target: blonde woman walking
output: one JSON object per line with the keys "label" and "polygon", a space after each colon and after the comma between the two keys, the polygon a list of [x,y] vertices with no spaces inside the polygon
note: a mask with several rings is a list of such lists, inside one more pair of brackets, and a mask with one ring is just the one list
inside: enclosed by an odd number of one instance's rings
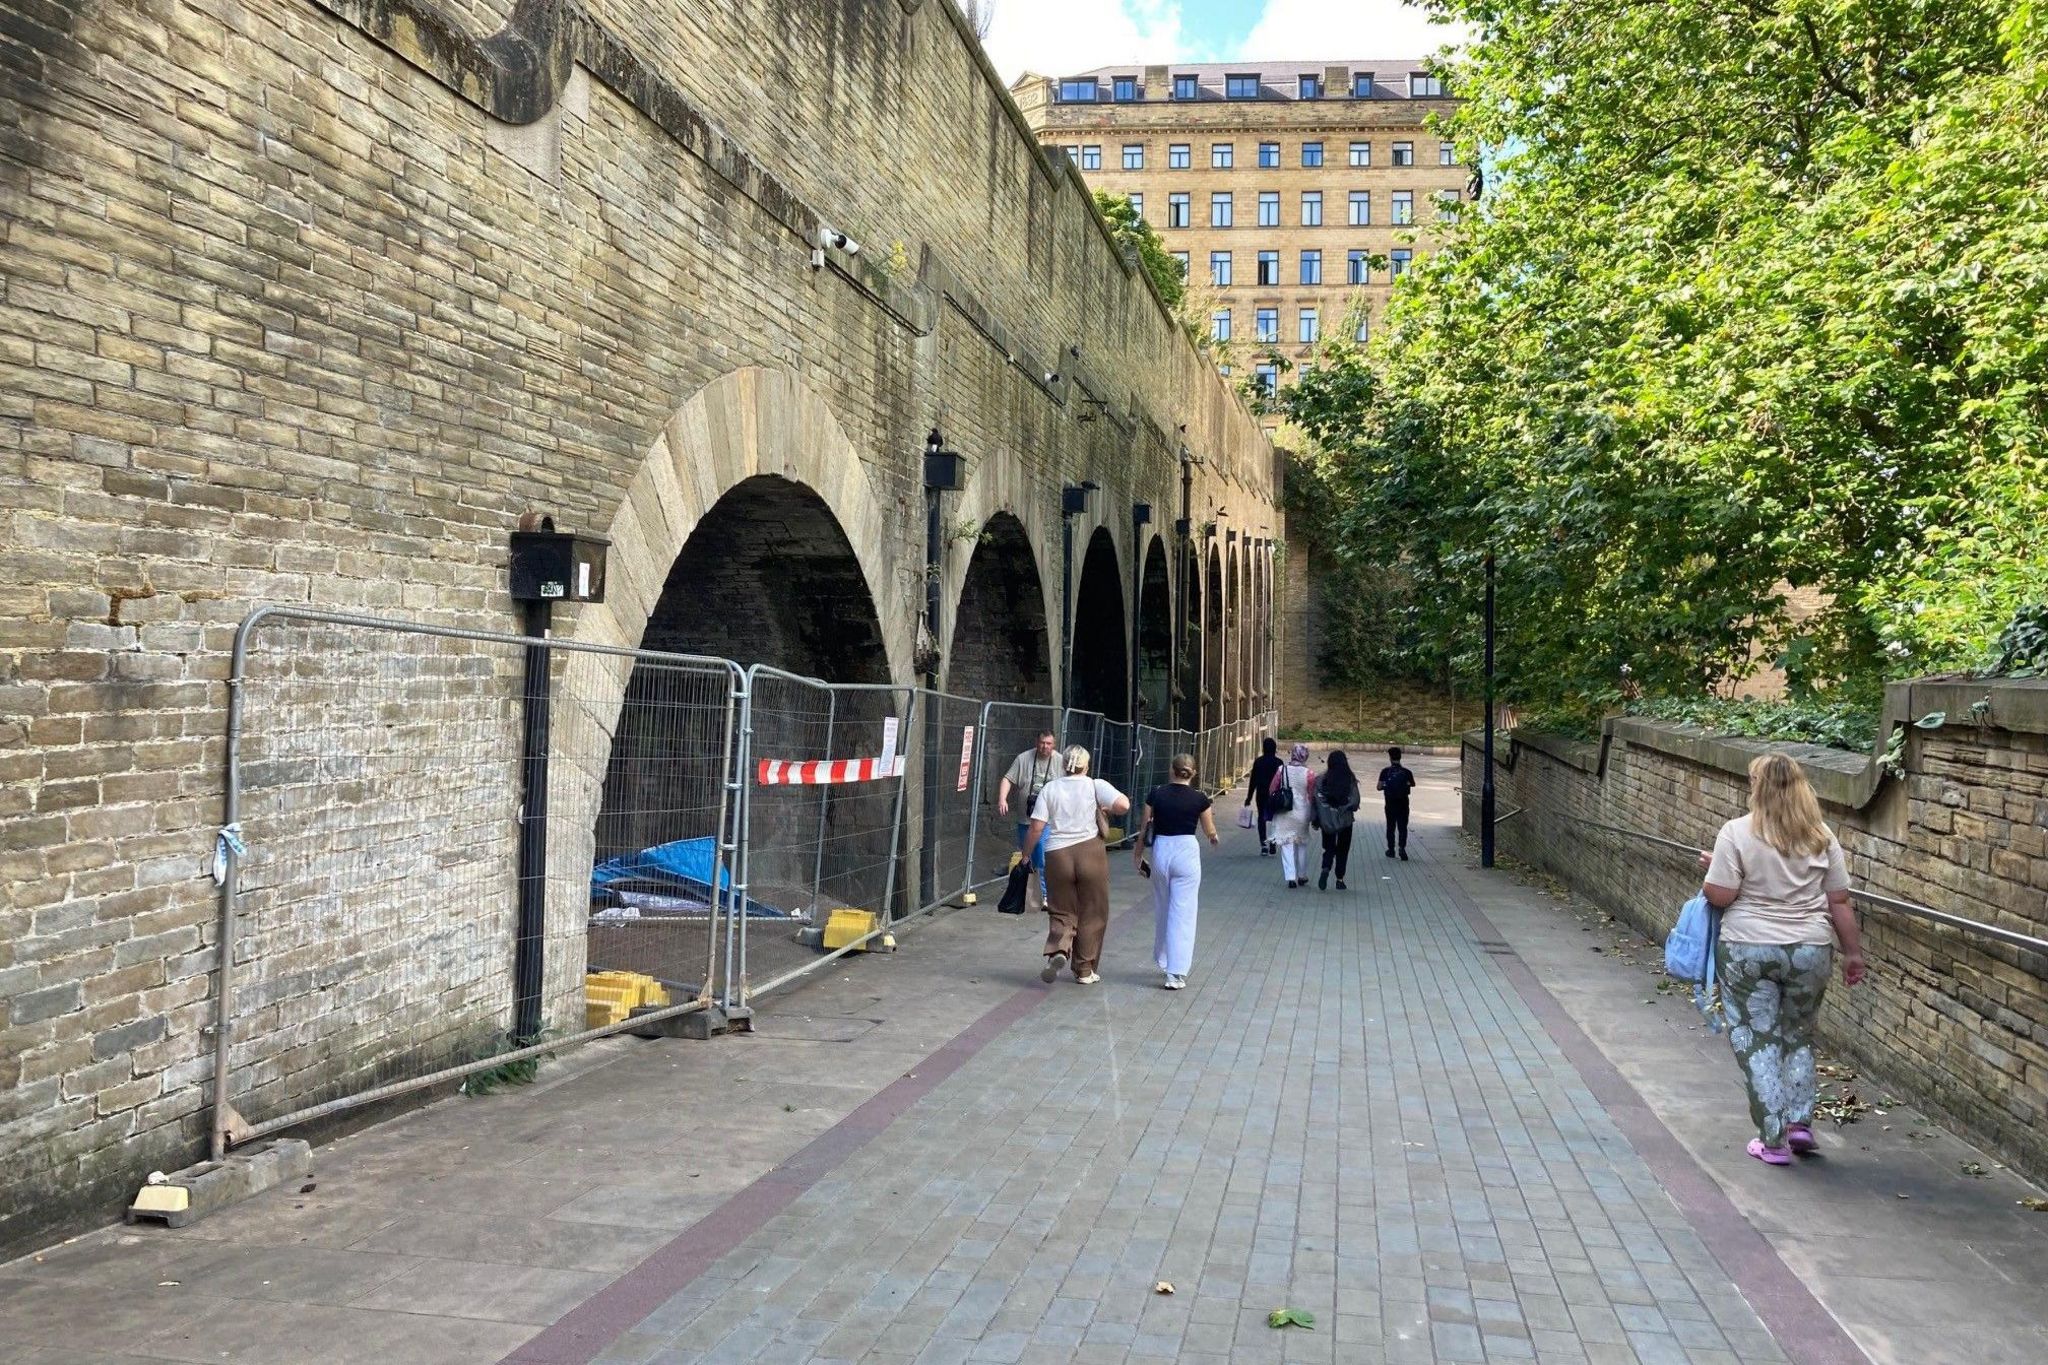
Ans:
{"label": "blonde woman walking", "polygon": [[1070,962],[1076,981],[1087,986],[1100,981],[1097,969],[1108,916],[1108,863],[1097,812],[1119,815],[1129,811],[1130,799],[1106,781],[1089,778],[1090,754],[1079,744],[1064,751],[1064,775],[1045,784],[1033,808],[1022,853],[1028,858],[1043,841],[1049,924],[1041,979],[1050,984]]}
{"label": "blonde woman walking", "polygon": [[1853,987],[1866,975],[1859,928],[1850,903],[1844,856],[1800,767],[1782,754],[1765,754],[1750,763],[1749,814],[1727,822],[1718,833],[1712,855],[1703,855],[1705,899],[1722,911],[1716,965],[1734,1053],[1742,1070],[1757,1135],[1746,1144],[1749,1155],[1767,1164],[1783,1167],[1818,1146],[1810,1128],[1817,1097],[1812,1036],[1838,947],[1844,984]]}
{"label": "blonde woman walking", "polygon": [[1177,754],[1170,761],[1170,782],[1155,787],[1145,798],[1142,827],[1134,855],[1138,871],[1152,879],[1155,920],[1155,959],[1164,976],[1164,989],[1183,989],[1192,963],[1201,872],[1201,856],[1197,833],[1198,827],[1213,848],[1219,842],[1211,799],[1194,784],[1197,769],[1192,754]]}

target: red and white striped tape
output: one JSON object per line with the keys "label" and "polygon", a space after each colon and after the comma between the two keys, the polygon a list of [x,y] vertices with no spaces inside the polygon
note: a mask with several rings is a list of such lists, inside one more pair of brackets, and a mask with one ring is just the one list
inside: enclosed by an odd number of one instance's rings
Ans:
{"label": "red and white striped tape", "polygon": [[809,785],[864,782],[902,776],[905,770],[905,756],[897,755],[891,760],[873,758],[807,762],[772,760],[761,760],[757,766],[757,783],[761,785]]}

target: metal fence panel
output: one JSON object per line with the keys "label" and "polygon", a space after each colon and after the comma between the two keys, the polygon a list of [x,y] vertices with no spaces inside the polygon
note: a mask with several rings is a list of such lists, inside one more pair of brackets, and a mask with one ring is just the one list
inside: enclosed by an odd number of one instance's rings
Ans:
{"label": "metal fence panel", "polygon": [[1054,706],[1017,703],[986,702],[978,744],[982,752],[974,843],[974,867],[977,881],[1002,876],[1018,846],[1017,827],[1028,822],[1029,814],[1020,795],[1006,815],[996,809],[1000,785],[1018,755],[1033,749],[1040,733],[1060,734],[1060,710]]}
{"label": "metal fence panel", "polygon": [[972,867],[983,705],[980,700],[920,689],[921,745],[929,747],[927,803],[921,824],[926,849],[920,865],[930,879],[920,887],[920,905],[928,907],[956,896],[980,882]]}

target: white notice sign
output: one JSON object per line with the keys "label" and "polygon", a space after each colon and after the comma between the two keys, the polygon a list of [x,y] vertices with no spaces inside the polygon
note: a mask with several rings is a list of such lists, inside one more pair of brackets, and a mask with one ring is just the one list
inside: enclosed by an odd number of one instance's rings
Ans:
{"label": "white notice sign", "polygon": [[893,768],[897,747],[899,720],[894,715],[884,718],[882,746],[879,765],[886,771]]}
{"label": "white notice sign", "polygon": [[965,792],[968,788],[970,775],[972,750],[975,731],[975,726],[970,725],[963,727],[963,738],[958,775],[955,792]]}

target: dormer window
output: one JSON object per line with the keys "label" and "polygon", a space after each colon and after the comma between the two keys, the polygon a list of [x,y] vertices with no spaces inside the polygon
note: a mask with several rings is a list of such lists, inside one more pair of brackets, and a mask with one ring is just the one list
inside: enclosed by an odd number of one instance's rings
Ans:
{"label": "dormer window", "polygon": [[1373,97],[1373,77],[1371,72],[1356,72],[1353,77],[1353,97],[1361,99],[1368,99]]}
{"label": "dormer window", "polygon": [[1114,102],[1134,102],[1137,98],[1137,83],[1134,77],[1116,77],[1112,84],[1113,98]]}
{"label": "dormer window", "polygon": [[1320,78],[1309,75],[1305,75],[1298,78],[1298,98],[1305,100],[1311,100],[1320,98],[1322,94],[1322,84]]}
{"label": "dormer window", "polygon": [[1098,98],[1098,82],[1093,78],[1063,80],[1060,84],[1059,97],[1061,102],[1096,102]]}
{"label": "dormer window", "polygon": [[1198,78],[1193,75],[1176,75],[1173,79],[1173,99],[1191,101],[1198,99]]}
{"label": "dormer window", "polygon": [[1409,77],[1409,93],[1411,98],[1441,98],[1445,93],[1441,77],[1424,73],[1412,73]]}
{"label": "dormer window", "polygon": [[1259,97],[1261,84],[1261,77],[1255,73],[1247,74],[1230,74],[1226,76],[1226,96],[1231,99],[1255,99]]}

